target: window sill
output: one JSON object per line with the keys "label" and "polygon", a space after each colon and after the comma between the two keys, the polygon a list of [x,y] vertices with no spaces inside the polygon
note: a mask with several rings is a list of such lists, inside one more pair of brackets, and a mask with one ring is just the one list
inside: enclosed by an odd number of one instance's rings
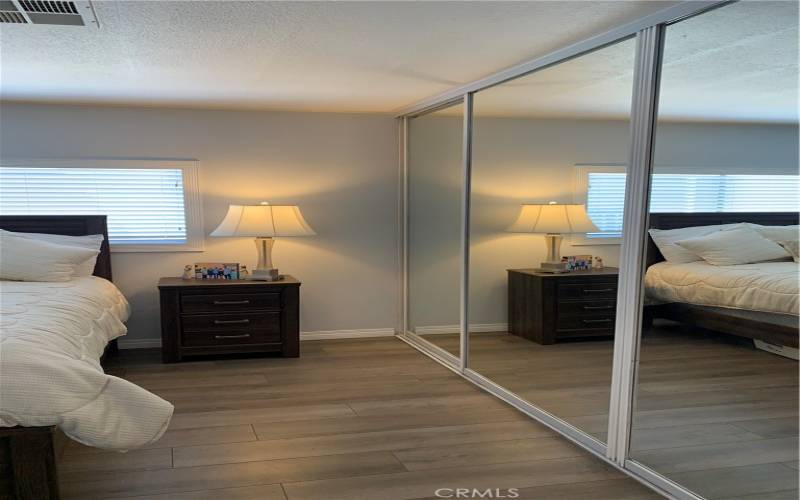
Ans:
{"label": "window sill", "polygon": [[202,244],[160,245],[156,245],[112,244],[110,247],[111,253],[169,253],[192,252],[201,252],[205,250]]}
{"label": "window sill", "polygon": [[581,236],[573,236],[568,243],[572,246],[596,246],[615,245],[619,246],[622,242],[622,238],[588,238]]}

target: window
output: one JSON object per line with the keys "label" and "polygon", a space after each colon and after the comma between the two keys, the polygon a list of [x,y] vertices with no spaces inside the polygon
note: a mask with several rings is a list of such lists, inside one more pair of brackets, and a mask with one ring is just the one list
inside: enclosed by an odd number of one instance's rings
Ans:
{"label": "window", "polygon": [[80,215],[99,214],[108,216],[109,241],[115,251],[175,251],[202,250],[203,232],[200,211],[196,161],[92,160],[16,160],[3,162],[0,168],[0,213],[6,215],[76,214]]}
{"label": "window", "polygon": [[[798,210],[800,183],[800,176],[796,175],[679,174],[654,174],[652,180],[650,211],[655,213],[660,212],[793,212]],[[579,167],[578,194],[583,190],[588,215],[602,232],[587,234],[586,240],[593,240],[596,245],[602,238],[609,242],[621,237],[624,202],[625,176],[623,167]]]}

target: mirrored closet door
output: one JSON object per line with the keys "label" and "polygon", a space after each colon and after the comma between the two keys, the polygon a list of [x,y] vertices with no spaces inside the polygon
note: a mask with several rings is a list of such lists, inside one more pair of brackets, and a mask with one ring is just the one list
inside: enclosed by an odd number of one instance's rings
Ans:
{"label": "mirrored closet door", "polygon": [[407,132],[406,222],[407,240],[407,331],[416,335],[455,356],[460,357],[460,312],[461,248],[463,165],[462,157],[463,129],[463,105],[460,101],[434,111],[408,119]]}
{"label": "mirrored closet door", "polygon": [[705,498],[797,499],[798,469],[798,267],[796,263],[798,238],[798,4],[794,2],[744,2],[730,4],[667,26],[651,189],[647,262],[644,284],[645,300],[629,458]]}
{"label": "mirrored closet door", "polygon": [[607,433],[618,273],[618,258],[624,200],[624,171],[629,149],[629,127],[636,40],[630,38],[475,93],[473,107],[469,266],[469,347],[468,368],[554,416],[604,442]]}

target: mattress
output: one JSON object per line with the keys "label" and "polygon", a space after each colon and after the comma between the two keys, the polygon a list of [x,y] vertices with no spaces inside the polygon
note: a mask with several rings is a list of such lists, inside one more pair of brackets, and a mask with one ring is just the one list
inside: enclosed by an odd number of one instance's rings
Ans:
{"label": "mattress", "polygon": [[56,283],[0,281],[0,426],[45,426],[56,425],[77,442],[100,448],[126,450],[146,445],[160,438],[169,423],[173,410],[170,403],[127,381],[104,373],[99,360],[108,342],[126,333],[125,322],[130,315],[130,306],[120,291],[109,281],[96,277],[80,277],[68,282]]}
{"label": "mattress", "polygon": [[800,264],[784,261],[728,266],[714,266],[704,262],[678,263],[661,262],[649,267],[645,277],[645,288],[648,299],[669,303],[676,302],[707,306],[792,315],[797,316],[800,312],[800,291],[797,280],[800,276]]}

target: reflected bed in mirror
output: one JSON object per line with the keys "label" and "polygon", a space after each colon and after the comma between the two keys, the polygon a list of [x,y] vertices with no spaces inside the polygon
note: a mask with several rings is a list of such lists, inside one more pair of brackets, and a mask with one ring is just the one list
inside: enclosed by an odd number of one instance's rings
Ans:
{"label": "reflected bed in mirror", "polygon": [[[668,249],[662,253],[652,236],[648,236],[647,270],[645,281],[646,304],[645,309],[631,442],[631,458],[709,498],[733,496],[733,492],[749,491],[763,493],[779,491],[788,498],[797,498],[798,385],[796,353],[798,342],[798,275],[800,267],[788,254],[780,261],[714,266],[705,261],[677,262]],[[748,223],[766,239],[774,233],[797,238],[798,213],[650,213],[650,228],[664,230],[690,228],[710,234],[733,230],[728,225]],[[734,254],[745,251],[741,248],[733,248]],[[663,249],[665,240],[656,237]]]}
{"label": "reflected bed in mirror", "polygon": [[[765,342],[771,345],[797,349],[798,345],[798,264],[790,260],[788,253],[785,261],[746,264],[737,266],[715,266],[702,261],[679,263],[667,262],[651,235],[648,239],[647,262],[648,268],[645,280],[646,294],[650,304],[645,307],[645,317],[648,322],[661,318],[692,325],[697,327]],[[650,229],[669,230],[693,227],[699,228],[744,223],[769,227],[794,226],[798,224],[798,213],[655,213],[650,215]],[[668,301],[675,298],[683,298],[678,301]],[[786,235],[791,236],[791,228]]]}

